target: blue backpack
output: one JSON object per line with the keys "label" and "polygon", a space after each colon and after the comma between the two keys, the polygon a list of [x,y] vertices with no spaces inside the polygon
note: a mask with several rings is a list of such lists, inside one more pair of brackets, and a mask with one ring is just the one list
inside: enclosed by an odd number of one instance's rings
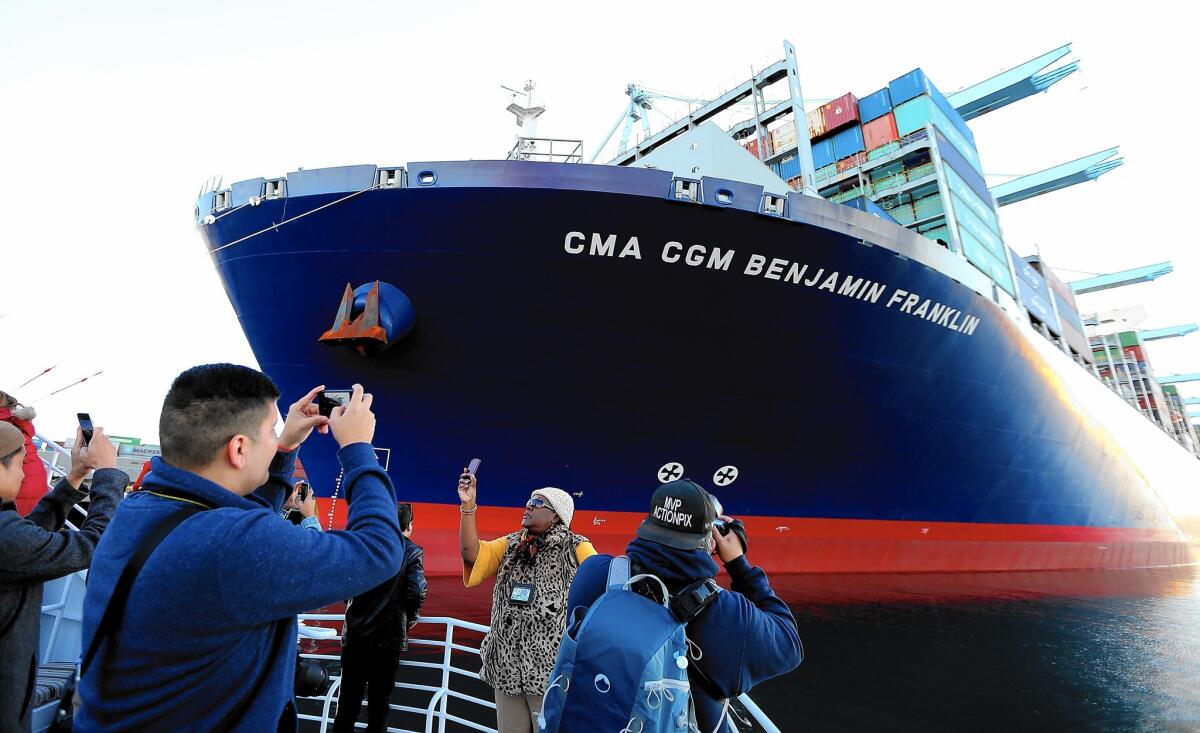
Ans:
{"label": "blue backpack", "polygon": [[[711,602],[720,588],[710,580],[695,584],[684,591],[697,600],[680,613],[678,606],[673,614],[668,591],[660,579],[647,573],[630,577],[630,559],[620,555],[610,561],[606,592],[586,610],[582,606],[572,610],[544,699],[539,728],[549,733],[687,733],[697,731],[687,669],[689,664],[686,623]],[[662,586],[662,605],[630,589],[638,581],[648,581]]]}

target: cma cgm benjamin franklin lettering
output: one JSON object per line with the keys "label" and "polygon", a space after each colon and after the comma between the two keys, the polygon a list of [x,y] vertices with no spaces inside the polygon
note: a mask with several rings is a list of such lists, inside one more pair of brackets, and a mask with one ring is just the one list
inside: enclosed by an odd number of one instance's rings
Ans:
{"label": "cma cgm benjamin franklin lettering", "polygon": [[[918,69],[859,101],[850,94],[804,116],[792,47],[779,61],[724,95],[602,165],[587,164],[572,144],[536,137],[533,97],[510,106],[525,134],[506,160],[328,168],[205,188],[196,211],[202,235],[258,362],[287,395],[362,382],[375,394],[377,450],[403,500],[414,502],[430,572],[458,573],[456,475],[472,457],[482,457],[479,524],[486,535],[507,533],[532,487],[560,486],[575,496],[574,526],[604,551],[619,551],[643,518],[656,483],[683,475],[704,483],[747,525],[756,562],[773,572],[963,571],[1145,567],[1195,562],[1188,532],[1200,490],[1200,463],[1185,442],[1145,417],[1101,380],[1071,293],[1036,259],[1016,256],[998,234],[998,197],[984,186],[967,119],[997,106],[971,88],[946,99]],[[331,440],[305,446],[302,461],[333,525],[346,519]],[[705,120],[754,100],[754,117],[725,129]],[[304,283],[310,299],[279,298],[285,283]]]}

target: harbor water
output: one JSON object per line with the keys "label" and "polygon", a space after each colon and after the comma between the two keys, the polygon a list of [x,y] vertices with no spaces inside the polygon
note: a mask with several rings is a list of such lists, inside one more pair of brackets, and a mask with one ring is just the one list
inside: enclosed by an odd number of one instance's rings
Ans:
{"label": "harbor water", "polygon": [[[805,660],[796,671],[758,687],[750,694],[782,731],[952,731],[965,730],[1200,731],[1200,568],[1187,567],[1144,570],[1019,573],[868,575],[789,575],[772,578],[772,585],[794,610],[805,648]],[[487,624],[491,587],[465,589],[458,578],[433,578],[425,615],[445,615]],[[459,703],[454,713],[493,725],[481,708]],[[405,729],[424,730],[423,720],[397,712],[392,725]],[[398,691],[392,701],[424,707],[427,698]],[[469,692],[490,699],[487,688],[467,686]],[[478,661],[463,659],[461,665],[477,669]],[[414,650],[414,658],[433,653]],[[401,677],[419,672],[405,668]],[[478,637],[464,636],[475,645]]]}

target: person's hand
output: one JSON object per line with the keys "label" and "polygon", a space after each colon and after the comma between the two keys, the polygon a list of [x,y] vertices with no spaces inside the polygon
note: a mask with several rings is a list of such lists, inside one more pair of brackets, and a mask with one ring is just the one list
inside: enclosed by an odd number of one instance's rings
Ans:
{"label": "person's hand", "polygon": [[297,495],[296,507],[302,516],[306,518],[315,517],[317,512],[317,503],[315,493],[310,489],[306,498],[301,501]]}
{"label": "person's hand", "polygon": [[373,396],[365,392],[360,384],[354,384],[348,405],[334,408],[332,415],[328,422],[337,443],[342,447],[357,443],[372,443],[376,421],[375,416],[371,410]]}
{"label": "person's hand", "polygon": [[457,490],[460,501],[464,510],[470,511],[476,508],[477,485],[477,480],[465,467],[459,480]]}
{"label": "person's hand", "polygon": [[107,437],[102,427],[95,427],[90,444],[85,444],[81,428],[77,428],[77,432],[75,442],[71,452],[72,456],[72,466],[69,476],[73,485],[77,486],[91,469],[116,468],[117,448]]}
{"label": "person's hand", "polygon": [[[716,551],[722,562],[726,565],[744,554],[740,539],[735,532],[731,531],[723,536],[715,526],[711,529],[716,545]],[[733,521],[731,517],[723,515],[719,517],[726,522]]]}
{"label": "person's hand", "polygon": [[318,406],[314,401],[318,393],[324,390],[324,385],[314,388],[306,395],[289,407],[278,443],[280,449],[287,451],[295,450],[306,440],[315,427],[321,434],[328,433],[329,418],[320,415]]}

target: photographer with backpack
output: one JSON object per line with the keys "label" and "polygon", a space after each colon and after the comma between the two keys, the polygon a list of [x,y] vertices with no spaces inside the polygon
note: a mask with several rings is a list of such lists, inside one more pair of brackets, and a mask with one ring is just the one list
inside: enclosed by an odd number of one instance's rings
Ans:
{"label": "photographer with backpack", "polygon": [[[728,700],[752,689],[755,684],[793,670],[802,660],[802,648],[791,609],[772,592],[764,572],[747,562],[745,534],[740,522],[721,515],[720,503],[698,484],[683,478],[661,485],[653,495],[651,510],[622,557],[598,555],[588,559],[577,572],[568,599],[568,625],[546,695],[543,712],[546,733],[580,733],[598,730],[674,731],[693,724],[703,733],[735,733]],[[732,591],[721,589],[713,579],[719,569],[710,557],[715,551],[730,576]]]}

